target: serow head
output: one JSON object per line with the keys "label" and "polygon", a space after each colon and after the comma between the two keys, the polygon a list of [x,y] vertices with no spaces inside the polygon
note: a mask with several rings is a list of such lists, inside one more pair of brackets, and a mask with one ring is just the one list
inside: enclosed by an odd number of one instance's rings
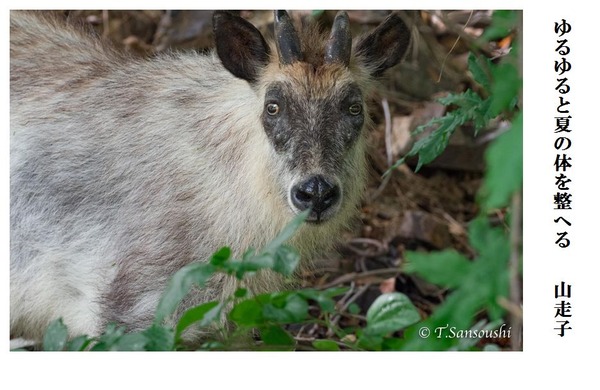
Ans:
{"label": "serow head", "polygon": [[286,202],[291,213],[296,214],[307,209],[311,210],[307,222],[322,224],[337,218],[346,218],[359,204],[366,183],[365,130],[369,123],[366,100],[374,85],[374,81],[386,70],[399,62],[408,48],[411,33],[398,14],[391,14],[374,30],[352,42],[348,15],[342,11],[336,15],[329,35],[322,38],[316,28],[297,31],[286,11],[274,11],[274,44],[268,44],[259,31],[246,20],[225,12],[215,12],[214,21],[217,53],[223,65],[231,74],[248,82],[262,102],[262,111],[258,115],[271,148],[271,174],[280,189],[281,199]]}

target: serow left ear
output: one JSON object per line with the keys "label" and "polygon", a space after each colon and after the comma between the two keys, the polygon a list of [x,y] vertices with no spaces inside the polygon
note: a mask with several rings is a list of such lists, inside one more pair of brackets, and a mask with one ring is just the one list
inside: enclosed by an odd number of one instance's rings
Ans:
{"label": "serow left ear", "polygon": [[400,62],[407,50],[410,44],[410,30],[398,14],[392,13],[374,30],[360,40],[356,46],[356,56],[360,58],[373,68],[372,76],[377,77],[381,76],[384,71]]}

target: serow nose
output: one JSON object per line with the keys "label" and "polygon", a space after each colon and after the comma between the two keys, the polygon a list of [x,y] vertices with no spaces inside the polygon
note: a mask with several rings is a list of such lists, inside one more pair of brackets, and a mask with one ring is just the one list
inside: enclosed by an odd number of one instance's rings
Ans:
{"label": "serow nose", "polygon": [[308,219],[310,221],[320,222],[323,213],[338,202],[340,198],[340,191],[339,187],[333,184],[322,176],[314,176],[294,186],[291,191],[291,199],[295,207],[302,211],[311,208],[312,212]]}

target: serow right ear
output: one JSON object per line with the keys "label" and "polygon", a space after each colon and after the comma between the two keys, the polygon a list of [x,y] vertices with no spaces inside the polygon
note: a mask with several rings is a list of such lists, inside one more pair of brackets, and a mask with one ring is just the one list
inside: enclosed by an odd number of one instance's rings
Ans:
{"label": "serow right ear", "polygon": [[372,76],[377,77],[381,76],[385,70],[399,63],[409,47],[411,34],[409,29],[399,15],[392,13],[374,30],[359,41],[356,47],[356,56],[361,58],[373,69]]}
{"label": "serow right ear", "polygon": [[257,81],[261,69],[267,65],[269,61],[270,49],[262,35],[253,25],[244,19],[225,11],[215,11],[213,15],[213,28],[216,44],[217,53],[224,67],[236,77],[246,80],[251,83]]}

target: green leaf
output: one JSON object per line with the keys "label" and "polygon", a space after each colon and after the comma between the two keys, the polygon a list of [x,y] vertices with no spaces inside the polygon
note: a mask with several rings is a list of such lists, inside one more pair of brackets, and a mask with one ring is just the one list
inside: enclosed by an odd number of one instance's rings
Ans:
{"label": "green leaf", "polygon": [[505,206],[509,204],[512,195],[517,191],[521,190],[523,182],[523,120],[522,113],[519,113],[508,131],[500,136],[495,142],[490,145],[486,152],[485,156],[487,164],[487,171],[480,196],[482,198],[480,203],[488,210]]}
{"label": "green leaf", "polygon": [[92,340],[85,335],[83,335],[75,338],[68,342],[66,350],[69,351],[82,351],[86,349],[90,344]]}
{"label": "green leaf", "polygon": [[209,263],[193,263],[185,266],[175,273],[169,282],[161,297],[156,311],[154,323],[158,325],[162,323],[164,319],[173,314],[181,301],[189,292],[193,285],[203,286],[206,281],[212,276],[216,269],[215,266]]}
{"label": "green leaf", "polygon": [[[472,118],[473,109],[479,105],[484,101],[477,93],[470,89],[468,89],[464,92],[459,94],[451,94],[439,98],[438,101],[444,105],[449,106],[454,105],[463,110],[460,110],[449,113],[460,117],[464,117],[463,121],[466,121]],[[434,118],[434,120],[440,120],[442,124],[444,117],[440,118]],[[425,126],[430,126],[427,123]]]}
{"label": "green leaf", "polygon": [[465,122],[464,117],[451,113],[439,119],[438,123],[441,125],[429,135],[417,141],[413,146],[409,155],[413,154],[413,149],[418,154],[419,158],[415,171],[419,171],[422,166],[432,161],[440,155],[446,148],[448,144],[450,136],[452,135],[456,128]]}
{"label": "green leaf", "polygon": [[248,294],[248,290],[245,288],[238,288],[234,293],[234,297],[239,298],[243,298],[247,296]]}
{"label": "green leaf", "polygon": [[407,255],[408,262],[406,266],[406,271],[412,273],[416,273],[421,277],[430,282],[445,287],[459,287],[470,270],[472,263],[461,254],[454,250],[443,251],[427,253],[415,252],[408,252]]}
{"label": "green leaf", "polygon": [[300,294],[287,292],[280,293],[266,294],[257,297],[263,304],[263,312],[264,318],[272,322],[281,324],[299,322],[307,318],[308,314],[308,303]]}
{"label": "green leaf", "polygon": [[357,332],[358,336],[358,347],[361,349],[371,351],[381,351],[383,347],[384,337],[380,335],[371,334],[365,327],[365,332]]}
{"label": "green leaf", "polygon": [[273,269],[275,262],[274,255],[270,253],[264,253],[246,258],[241,262],[236,272],[236,277],[241,280],[245,274],[249,273],[253,273],[262,269]]}
{"label": "green leaf", "polygon": [[215,266],[222,266],[230,259],[231,255],[231,249],[228,247],[223,247],[213,254],[210,260],[210,264],[214,265]]}
{"label": "green leaf", "polygon": [[263,253],[273,253],[282,245],[292,237],[308,216],[311,210],[305,210],[294,217],[290,223],[280,232],[278,236],[274,239],[264,248]]}
{"label": "green leaf", "polygon": [[224,304],[216,301],[211,301],[189,309],[182,315],[176,327],[176,337],[179,338],[182,333],[191,325],[195,323],[200,327],[204,327],[220,318],[219,317]]}
{"label": "green leaf", "polygon": [[300,261],[300,256],[293,248],[283,245],[276,249],[274,259],[273,270],[286,276],[291,276],[295,270]]}
{"label": "green leaf", "polygon": [[492,118],[505,111],[513,108],[517,101],[518,95],[522,85],[517,68],[511,63],[504,62],[493,68],[492,71],[493,80],[491,95],[491,100],[489,108],[489,117]]}
{"label": "green leaf", "polygon": [[479,58],[471,51],[468,58],[468,68],[472,75],[474,80],[483,87],[485,91],[489,93],[491,89],[490,76],[491,61],[487,59],[485,60],[486,67],[482,66],[481,62],[485,61],[481,57]]}
{"label": "green leaf", "polygon": [[312,343],[313,347],[318,350],[323,351],[340,351],[340,348],[338,344],[333,341],[329,340],[314,340]]}
{"label": "green leaf", "polygon": [[420,315],[408,297],[404,294],[396,292],[380,295],[373,303],[368,310],[366,315],[367,325],[364,331],[366,335],[373,336],[385,336],[391,333],[407,327],[419,321]]}
{"label": "green leaf", "polygon": [[399,338],[385,338],[382,343],[382,348],[380,348],[384,351],[397,351],[402,350],[402,348],[404,340]]}
{"label": "green leaf", "polygon": [[175,340],[175,333],[173,329],[161,326],[154,324],[149,328],[143,331],[142,334],[148,340],[144,348],[148,351],[170,351],[174,350]]}
{"label": "green leaf", "polygon": [[217,341],[209,341],[207,342],[202,344],[199,348],[199,350],[204,351],[226,350],[226,346],[223,342]]}
{"label": "green leaf", "polygon": [[275,325],[269,325],[271,326],[262,327],[260,330],[261,338],[265,344],[269,345],[290,346],[295,345],[295,340],[283,329],[279,326]]}
{"label": "green leaf", "polygon": [[484,41],[489,41],[494,40],[508,36],[512,30],[516,27],[517,21],[517,13],[513,10],[495,10],[492,15],[492,21],[489,27],[485,30],[480,39]]}
{"label": "green leaf", "polygon": [[349,289],[346,287],[335,287],[320,291],[312,289],[306,289],[297,291],[298,294],[304,298],[315,301],[319,306],[323,312],[327,312],[331,313],[335,311],[335,301],[331,298],[344,294]]}
{"label": "green leaf", "polygon": [[264,317],[262,313],[262,305],[254,299],[249,299],[240,302],[235,305],[229,314],[230,320],[240,325],[250,326],[250,327],[264,324]]}
{"label": "green leaf", "polygon": [[479,256],[491,255],[495,256],[502,255],[507,255],[509,251],[506,233],[504,231],[501,227],[492,227],[487,218],[483,216],[479,216],[470,222],[468,229],[470,245],[478,252]]}
{"label": "green leaf", "polygon": [[50,323],[45,332],[43,340],[43,351],[63,351],[66,346],[68,338],[68,331],[61,318],[60,318]]}
{"label": "green leaf", "polygon": [[142,333],[131,333],[122,335],[115,343],[110,346],[109,350],[114,351],[144,351],[148,350],[146,345],[152,342]]}
{"label": "green leaf", "polygon": [[361,310],[360,306],[355,303],[351,303],[348,307],[348,312],[352,314],[359,314]]}
{"label": "green leaf", "polygon": [[472,280],[469,284],[475,286],[479,284],[480,293],[483,299],[490,318],[495,320],[501,317],[505,311],[498,303],[500,297],[508,297],[509,278],[508,263],[510,255],[510,243],[506,232],[500,227],[491,227],[488,221],[484,218],[480,217],[471,222],[469,229],[469,239],[471,244],[479,253],[479,257],[474,264],[474,268],[472,272]]}
{"label": "green leaf", "polygon": [[118,326],[113,323],[107,325],[104,333],[98,337],[98,342],[92,347],[91,351],[104,351],[113,350],[113,347],[125,333],[125,326]]}

